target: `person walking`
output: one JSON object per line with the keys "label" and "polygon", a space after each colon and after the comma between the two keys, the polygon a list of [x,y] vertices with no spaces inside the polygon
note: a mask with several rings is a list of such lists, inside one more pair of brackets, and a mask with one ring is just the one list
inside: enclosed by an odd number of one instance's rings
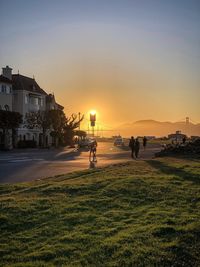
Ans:
{"label": "person walking", "polygon": [[147,139],[144,135],[143,141],[143,145],[144,151],[146,149],[147,141]]}
{"label": "person walking", "polygon": [[135,150],[135,140],[133,136],[132,136],[129,142],[129,146],[131,150],[131,157],[134,158]]}
{"label": "person walking", "polygon": [[182,144],[185,144],[186,142],[186,137],[184,136],[182,140]]}
{"label": "person walking", "polygon": [[138,158],[140,147],[140,143],[138,138],[136,138],[135,143],[135,157]]}

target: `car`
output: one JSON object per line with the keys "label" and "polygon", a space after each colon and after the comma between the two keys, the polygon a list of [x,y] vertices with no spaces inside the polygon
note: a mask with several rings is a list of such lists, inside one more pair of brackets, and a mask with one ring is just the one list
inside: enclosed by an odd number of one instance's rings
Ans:
{"label": "car", "polygon": [[116,138],[114,141],[114,146],[124,146],[124,142],[122,137],[118,137],[120,138]]}
{"label": "car", "polygon": [[80,140],[78,145],[80,149],[81,148],[89,148],[91,144],[93,141],[92,139],[83,139],[85,140]]}

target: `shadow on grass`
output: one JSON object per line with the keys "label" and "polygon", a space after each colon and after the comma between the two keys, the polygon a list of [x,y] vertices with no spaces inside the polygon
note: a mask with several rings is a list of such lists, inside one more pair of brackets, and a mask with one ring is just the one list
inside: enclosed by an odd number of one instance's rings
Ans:
{"label": "shadow on grass", "polygon": [[188,160],[189,161],[200,163],[200,155],[190,154],[184,154],[186,155],[182,154],[178,154],[170,153],[168,155],[160,156],[163,158],[168,157],[176,159]]}
{"label": "shadow on grass", "polygon": [[170,166],[160,161],[156,160],[147,160],[146,162],[152,167],[156,169],[165,174],[175,175],[185,180],[188,180],[198,184],[200,184],[200,175],[191,173],[186,171],[181,168],[173,167],[175,166]]}
{"label": "shadow on grass", "polygon": [[192,155],[173,155],[169,157],[175,158],[178,159],[176,158],[186,160],[194,162],[200,163],[200,156],[199,155],[195,155],[191,154]]}

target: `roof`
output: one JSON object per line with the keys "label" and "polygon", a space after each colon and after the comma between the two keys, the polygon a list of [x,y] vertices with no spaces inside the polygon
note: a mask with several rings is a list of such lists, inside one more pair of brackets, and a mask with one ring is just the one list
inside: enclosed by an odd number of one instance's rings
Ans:
{"label": "roof", "polygon": [[2,75],[0,75],[0,82],[12,84],[12,81],[4,76]]}
{"label": "roof", "polygon": [[58,107],[58,109],[63,110],[65,108],[63,106],[57,103],[56,104]]}
{"label": "roof", "polygon": [[47,93],[41,88],[40,87],[35,80],[36,79],[31,78],[18,74],[14,74],[13,76],[12,74],[13,86],[13,90],[25,90],[33,93],[37,93],[47,95]]}
{"label": "roof", "polygon": [[168,135],[169,139],[171,137],[183,137],[187,135],[180,133],[175,133],[174,134],[170,134]]}
{"label": "roof", "polygon": [[46,97],[46,102],[48,103],[52,103],[52,101],[55,102],[55,98],[53,94],[48,94]]}
{"label": "roof", "polygon": [[48,94],[46,97],[46,103],[51,103],[56,104],[57,108],[61,110],[65,109],[64,108],[63,106],[59,104],[55,101],[55,97],[54,94]]}

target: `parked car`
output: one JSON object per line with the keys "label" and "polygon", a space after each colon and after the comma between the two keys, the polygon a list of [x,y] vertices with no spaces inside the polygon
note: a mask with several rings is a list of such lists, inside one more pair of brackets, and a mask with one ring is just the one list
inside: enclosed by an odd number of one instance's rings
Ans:
{"label": "parked car", "polygon": [[119,137],[115,139],[114,142],[114,146],[124,146],[124,141],[122,137]]}

